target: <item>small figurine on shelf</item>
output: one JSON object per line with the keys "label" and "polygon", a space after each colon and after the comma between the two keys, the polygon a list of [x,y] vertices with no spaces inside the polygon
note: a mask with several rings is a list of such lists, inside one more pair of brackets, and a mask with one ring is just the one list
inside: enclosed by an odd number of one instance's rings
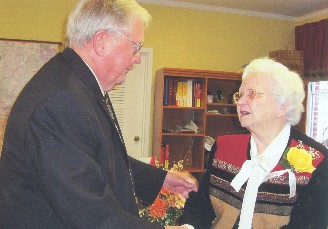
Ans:
{"label": "small figurine on shelf", "polygon": [[225,99],[224,93],[222,92],[224,92],[223,89],[219,88],[218,87],[217,91],[214,101],[218,103],[224,103]]}
{"label": "small figurine on shelf", "polygon": [[207,95],[208,95],[207,99],[208,97],[208,103],[224,103],[225,101],[224,90],[221,88],[216,88],[214,89],[209,89]]}
{"label": "small figurine on shelf", "polygon": [[207,102],[209,103],[213,103],[214,101],[214,99],[216,95],[216,90],[211,89],[207,91]]}

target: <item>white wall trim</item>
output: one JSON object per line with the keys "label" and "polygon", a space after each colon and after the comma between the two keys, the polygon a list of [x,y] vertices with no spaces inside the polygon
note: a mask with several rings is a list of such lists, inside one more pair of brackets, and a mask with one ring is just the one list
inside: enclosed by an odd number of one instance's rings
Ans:
{"label": "white wall trim", "polygon": [[321,10],[310,14],[304,15],[306,16],[299,17],[298,16],[297,21],[301,21],[314,18],[317,17],[319,17],[323,15],[327,15],[328,13],[328,8],[323,10]]}
{"label": "white wall trim", "polygon": [[157,5],[173,7],[177,7],[184,8],[199,10],[208,11],[215,11],[225,13],[237,14],[242,15],[258,17],[278,20],[293,21],[300,21],[306,19],[312,18],[326,14],[327,14],[328,9],[327,9],[310,14],[300,17],[294,17],[275,14],[265,13],[254,11],[247,10],[243,10],[228,8],[224,7],[212,6],[200,4],[181,2],[168,0],[137,0],[137,2],[141,3]]}
{"label": "white wall trim", "polygon": [[146,89],[145,91],[143,100],[145,105],[144,108],[143,113],[145,114],[143,120],[144,126],[142,136],[145,136],[141,146],[141,149],[142,157],[146,157],[150,156],[152,147],[150,139],[152,140],[150,135],[151,121],[151,105],[152,93],[151,95],[153,78],[152,76],[153,56],[153,49],[151,48],[142,48],[141,51],[141,55],[144,55],[149,57],[144,59],[147,61],[145,72],[146,73],[146,77],[144,88]]}

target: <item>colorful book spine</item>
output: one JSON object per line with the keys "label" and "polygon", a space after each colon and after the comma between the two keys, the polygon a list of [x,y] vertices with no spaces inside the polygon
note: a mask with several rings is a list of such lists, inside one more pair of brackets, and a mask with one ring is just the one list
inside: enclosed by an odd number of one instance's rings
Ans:
{"label": "colorful book spine", "polygon": [[183,81],[182,84],[182,106],[185,107],[187,106],[187,92],[188,86],[186,81]]}
{"label": "colorful book spine", "polygon": [[164,166],[165,158],[165,144],[163,143],[162,142],[161,147],[159,159],[159,164],[160,166]]}
{"label": "colorful book spine", "polygon": [[199,82],[197,82],[196,85],[197,85],[196,88],[196,107],[201,107],[201,86]]}
{"label": "colorful book spine", "polygon": [[183,106],[183,89],[182,82],[180,81],[178,81],[177,94],[177,96],[178,106],[181,107]]}
{"label": "colorful book spine", "polygon": [[165,144],[165,158],[164,165],[164,169],[168,170],[169,168],[169,144]]}
{"label": "colorful book spine", "polygon": [[168,88],[169,84],[169,80],[166,76],[164,79],[164,90],[163,101],[163,105],[165,106],[169,105],[168,100],[169,86]]}
{"label": "colorful book spine", "polygon": [[193,89],[192,98],[192,106],[195,107],[196,107],[196,99],[197,95],[196,90],[196,84],[198,83],[194,82],[193,81],[193,86],[192,91]]}
{"label": "colorful book spine", "polygon": [[174,81],[171,77],[168,81],[168,94],[169,92],[168,99],[168,105],[170,105],[170,106],[175,104],[175,101],[173,101],[173,83]]}
{"label": "colorful book spine", "polygon": [[178,106],[177,92],[178,88],[178,80],[176,79],[174,79],[173,84],[173,100],[172,98],[173,105]]}
{"label": "colorful book spine", "polygon": [[193,86],[193,81],[191,80],[187,80],[187,101],[186,106],[188,107],[192,107],[192,98],[193,88],[192,90]]}

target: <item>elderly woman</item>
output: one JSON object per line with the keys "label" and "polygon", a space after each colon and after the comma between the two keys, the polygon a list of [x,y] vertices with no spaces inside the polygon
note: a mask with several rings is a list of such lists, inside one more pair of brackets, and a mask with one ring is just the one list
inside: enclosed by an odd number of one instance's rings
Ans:
{"label": "elderly woman", "polygon": [[198,229],[204,228],[227,229],[235,228],[244,229],[303,228],[326,229],[328,220],[328,152],[326,148],[293,127],[299,122],[303,111],[303,102],[305,95],[302,81],[298,74],[291,71],[283,65],[268,58],[260,58],[252,61],[246,68],[243,74],[240,90],[234,94],[234,100],[237,105],[238,118],[242,126],[248,129],[247,133],[219,136],[212,150],[210,165],[202,181],[199,192],[193,194],[186,204],[185,211],[182,221],[193,225]]}

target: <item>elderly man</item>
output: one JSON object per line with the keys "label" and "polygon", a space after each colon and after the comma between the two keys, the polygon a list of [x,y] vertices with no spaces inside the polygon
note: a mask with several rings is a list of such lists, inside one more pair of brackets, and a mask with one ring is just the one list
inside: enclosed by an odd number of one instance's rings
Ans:
{"label": "elderly man", "polygon": [[[144,39],[144,30],[150,19],[148,12],[133,0],[82,0],[70,14],[67,27],[67,47],[63,52],[58,54],[42,67],[25,87],[14,104],[8,121],[0,164],[0,228],[29,228],[33,229],[44,228],[107,228],[123,229],[134,228],[164,228],[139,218],[135,196],[150,202],[154,200],[162,186],[187,196],[189,192],[198,190],[194,178],[188,173],[180,174],[159,170],[130,158],[127,154],[122,135],[107,92],[123,82],[128,71],[141,61],[140,52]],[[184,228],[182,227],[166,227],[170,228]]]}

